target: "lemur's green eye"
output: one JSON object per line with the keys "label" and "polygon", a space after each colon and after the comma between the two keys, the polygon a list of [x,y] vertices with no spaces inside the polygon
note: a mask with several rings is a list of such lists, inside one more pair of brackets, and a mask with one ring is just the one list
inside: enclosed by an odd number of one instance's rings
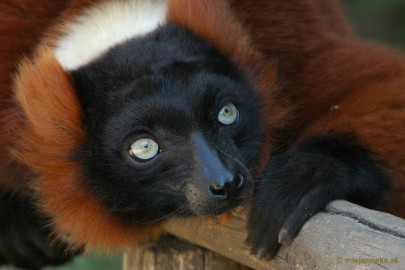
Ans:
{"label": "lemur's green eye", "polygon": [[150,138],[142,138],[134,141],[131,145],[129,149],[129,155],[134,158],[139,160],[146,161],[151,159],[155,157],[159,152],[159,146],[157,142]]}
{"label": "lemur's green eye", "polygon": [[238,120],[239,116],[239,112],[235,105],[232,103],[226,103],[221,109],[218,115],[218,121],[225,125],[230,125],[234,123]]}

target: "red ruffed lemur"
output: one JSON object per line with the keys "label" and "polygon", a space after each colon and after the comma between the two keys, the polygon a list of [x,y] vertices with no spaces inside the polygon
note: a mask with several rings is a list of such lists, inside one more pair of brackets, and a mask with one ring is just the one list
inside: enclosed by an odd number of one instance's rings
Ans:
{"label": "red ruffed lemur", "polygon": [[[253,193],[248,242],[254,253],[266,258],[273,258],[281,244],[288,244],[307,220],[333,199],[346,199],[364,206],[385,211],[404,217],[405,163],[405,60],[393,52],[354,39],[333,1],[277,0],[241,1],[198,0],[121,0],[21,1],[9,0],[0,3],[0,33],[3,38],[0,47],[0,190],[0,263],[12,263],[22,267],[36,268],[62,262],[70,256],[65,250],[95,247],[111,250],[158,235],[165,220],[173,216],[219,215],[231,209]],[[49,234],[63,244],[49,245]]]}

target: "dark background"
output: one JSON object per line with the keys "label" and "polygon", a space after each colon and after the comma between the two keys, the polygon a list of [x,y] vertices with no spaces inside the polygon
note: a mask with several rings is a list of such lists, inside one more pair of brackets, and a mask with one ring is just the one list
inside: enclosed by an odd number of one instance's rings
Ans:
{"label": "dark background", "polygon": [[364,39],[371,40],[376,40],[390,45],[405,52],[405,0],[341,0],[345,12],[352,23],[357,34]]}

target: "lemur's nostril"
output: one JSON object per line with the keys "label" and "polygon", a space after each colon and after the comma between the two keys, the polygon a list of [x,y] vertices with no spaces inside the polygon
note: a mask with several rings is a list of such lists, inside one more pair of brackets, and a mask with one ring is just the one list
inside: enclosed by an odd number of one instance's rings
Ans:
{"label": "lemur's nostril", "polygon": [[242,187],[243,187],[244,183],[244,179],[243,175],[239,174],[235,176],[233,180],[232,184],[238,189]]}
{"label": "lemur's nostril", "polygon": [[244,185],[244,179],[243,175],[239,174],[232,178],[227,181],[222,185],[218,183],[212,184],[210,185],[209,190],[210,191],[212,195],[219,197],[226,197],[230,194],[232,194],[237,193],[239,189],[241,189]]}
{"label": "lemur's nostril", "polygon": [[227,184],[226,182],[224,186],[222,186],[218,184],[214,185],[210,185],[209,189],[211,193],[215,196],[218,196],[223,197],[227,195],[227,191],[226,188]]}

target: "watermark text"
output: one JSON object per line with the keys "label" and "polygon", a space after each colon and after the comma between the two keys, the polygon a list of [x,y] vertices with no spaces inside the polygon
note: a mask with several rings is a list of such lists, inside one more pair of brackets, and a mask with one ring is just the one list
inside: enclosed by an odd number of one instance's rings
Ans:
{"label": "watermark text", "polygon": [[371,258],[351,257],[352,258],[345,257],[336,257],[336,263],[339,264],[395,264],[399,263],[399,261],[398,257],[392,258],[387,258],[379,257]]}

